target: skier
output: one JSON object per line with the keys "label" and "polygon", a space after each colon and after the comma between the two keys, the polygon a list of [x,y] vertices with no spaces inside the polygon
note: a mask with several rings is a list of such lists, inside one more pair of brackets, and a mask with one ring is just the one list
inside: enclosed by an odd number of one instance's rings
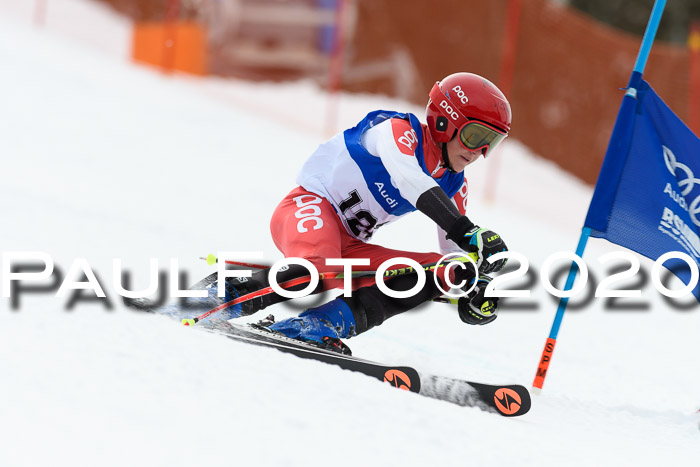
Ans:
{"label": "skier", "polygon": [[[356,126],[338,134],[318,147],[303,166],[297,178],[298,186],[282,200],[271,218],[272,239],[285,257],[299,257],[310,261],[322,273],[339,269],[325,264],[326,258],[368,258],[371,263],[354,269],[376,270],[387,259],[406,256],[424,265],[438,261],[443,254],[399,251],[367,243],[379,227],[415,210],[421,211],[437,224],[441,252],[470,252],[476,260],[480,273],[476,278],[472,268],[455,268],[451,274],[452,283],[467,281],[465,288],[478,283],[470,294],[459,299],[459,316],[467,324],[482,325],[492,322],[497,317],[497,298],[484,298],[484,291],[491,279],[487,274],[503,269],[506,260],[486,261],[491,255],[508,250],[499,235],[474,223],[465,215],[468,192],[464,169],[482,156],[488,157],[507,135],[511,125],[511,107],[500,90],[486,78],[470,73],[455,73],[436,83],[430,92],[426,113],[427,124],[421,124],[415,115],[381,110],[371,112]],[[382,293],[375,283],[356,279],[351,297],[339,297],[323,305],[306,310],[297,317],[277,322],[261,321],[271,330],[286,336],[343,352],[349,351],[341,339],[355,336],[383,323],[386,319],[409,310],[442,294],[431,275],[437,274],[443,289],[449,289],[443,270],[428,273],[424,288],[411,298],[391,298]],[[220,303],[268,286],[268,271],[263,269],[249,278],[230,278],[226,280],[226,298],[215,298]],[[271,293],[229,308],[224,316],[230,318],[251,314],[286,299]],[[409,290],[417,283],[415,274],[390,278],[385,284],[393,290]],[[278,283],[309,274],[305,267],[292,265],[277,274]],[[316,292],[342,285],[342,281],[321,281]],[[210,290],[210,299],[216,296],[217,286]]]}

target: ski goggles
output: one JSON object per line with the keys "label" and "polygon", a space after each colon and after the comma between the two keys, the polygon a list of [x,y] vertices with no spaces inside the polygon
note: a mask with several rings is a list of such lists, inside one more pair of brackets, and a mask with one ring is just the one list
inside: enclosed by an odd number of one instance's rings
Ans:
{"label": "ski goggles", "polygon": [[502,142],[507,135],[507,133],[493,126],[483,122],[474,120],[468,120],[458,131],[458,135],[460,143],[464,148],[473,151],[478,150],[482,150],[484,157],[487,157],[488,152]]}

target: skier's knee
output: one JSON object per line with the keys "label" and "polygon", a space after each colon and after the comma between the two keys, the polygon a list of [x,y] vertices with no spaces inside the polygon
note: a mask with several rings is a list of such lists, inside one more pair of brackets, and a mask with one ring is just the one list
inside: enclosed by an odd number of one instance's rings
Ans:
{"label": "skier's knee", "polygon": [[[353,314],[356,324],[356,333],[359,334],[381,324],[387,319],[410,310],[440,295],[440,291],[435,284],[433,274],[428,271],[425,285],[412,296],[404,298],[396,298],[385,295],[376,285],[361,288],[353,292],[352,297],[343,297]],[[394,278],[386,282],[387,287],[396,291],[406,291],[412,289],[416,283],[416,275],[407,275]]]}
{"label": "skier's knee", "polygon": [[[269,268],[255,272],[250,278],[229,278],[226,282],[227,290],[232,296],[239,297],[270,287],[269,272]],[[299,291],[304,289],[308,286],[308,282],[303,281],[294,285],[285,285],[291,280],[298,279],[309,275],[309,271],[305,267],[295,264],[291,264],[277,272],[275,279],[280,288],[289,291]],[[242,303],[242,315],[247,316],[255,313],[273,304],[279,303],[289,299],[275,293],[269,293],[246,301]],[[317,293],[322,290],[322,284],[321,283],[310,293]]]}

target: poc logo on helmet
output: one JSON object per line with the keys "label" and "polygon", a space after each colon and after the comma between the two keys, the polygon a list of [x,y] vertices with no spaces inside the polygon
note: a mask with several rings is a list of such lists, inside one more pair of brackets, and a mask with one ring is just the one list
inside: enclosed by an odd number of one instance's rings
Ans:
{"label": "poc logo on helmet", "polygon": [[440,102],[440,107],[444,109],[451,117],[454,120],[458,120],[459,116],[455,110],[448,104],[446,100],[442,100],[441,104]]}
{"label": "poc logo on helmet", "polygon": [[456,86],[451,89],[456,93],[460,100],[462,104],[466,104],[468,103],[468,99],[466,95],[459,85]]}

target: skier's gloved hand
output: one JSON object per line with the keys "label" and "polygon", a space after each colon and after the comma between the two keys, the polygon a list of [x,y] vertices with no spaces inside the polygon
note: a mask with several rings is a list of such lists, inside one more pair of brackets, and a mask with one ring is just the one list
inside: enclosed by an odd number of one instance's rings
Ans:
{"label": "skier's gloved hand", "polygon": [[507,259],[503,258],[493,262],[488,262],[489,257],[508,250],[504,242],[498,234],[490,230],[475,225],[465,232],[462,239],[457,243],[464,251],[477,253],[478,257],[477,265],[480,271],[486,273],[490,273],[499,271],[505,266]]}
{"label": "skier's gloved hand", "polygon": [[495,320],[497,316],[498,306],[498,297],[484,297],[485,291],[492,278],[484,274],[481,274],[474,289],[467,296],[459,298],[458,305],[458,311],[460,319],[464,322],[471,325],[482,325],[487,324]]}

